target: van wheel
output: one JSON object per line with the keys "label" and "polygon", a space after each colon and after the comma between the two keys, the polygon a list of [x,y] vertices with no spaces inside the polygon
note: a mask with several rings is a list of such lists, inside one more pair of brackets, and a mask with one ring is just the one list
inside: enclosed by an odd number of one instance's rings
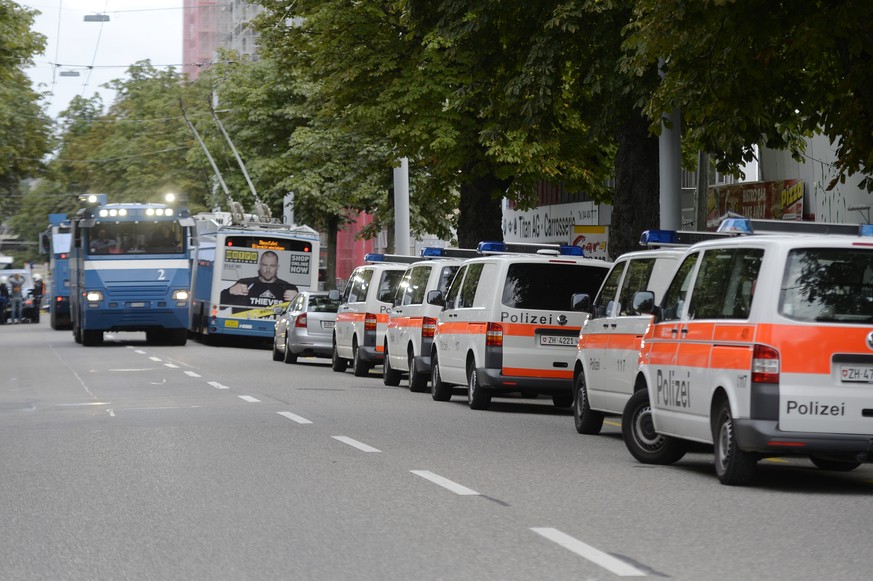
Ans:
{"label": "van wheel", "polygon": [[811,456],[810,459],[813,464],[818,468],[822,470],[847,472],[853,470],[861,465],[861,462],[836,460]]}
{"label": "van wheel", "polygon": [[353,368],[353,374],[357,377],[365,377],[369,375],[370,365],[361,358],[361,353],[356,341],[353,344],[353,360],[352,364]]}
{"label": "van wheel", "polygon": [[469,371],[468,388],[468,405],[471,409],[478,410],[486,410],[490,406],[491,400],[491,393],[484,389],[480,384],[478,380],[478,375],[474,364]]}
{"label": "van wheel", "polygon": [[739,450],[733,430],[733,423],[728,400],[723,400],[719,405],[716,415],[716,420],[713,426],[714,460],[716,473],[721,483],[727,485],[742,485],[747,484],[753,480],[756,469],[757,455]]}
{"label": "van wheel", "polygon": [[383,371],[383,383],[387,386],[399,386],[401,379],[401,373],[393,369],[390,364],[389,357],[388,347],[386,342],[384,350]]}
{"label": "van wheel", "polygon": [[447,401],[451,400],[453,388],[448,384],[444,383],[441,379],[438,360],[435,352],[432,360],[431,381],[431,391],[432,399],[436,401]]}
{"label": "van wheel", "polygon": [[428,379],[426,375],[420,373],[416,373],[414,365],[414,357],[411,348],[408,353],[409,383],[409,390],[412,392],[424,392],[427,387],[427,383]]}
{"label": "van wheel", "polygon": [[685,443],[681,440],[659,434],[655,432],[651,415],[648,392],[645,388],[634,393],[628,401],[622,415],[622,435],[627,448],[633,457],[642,463],[663,465],[675,463],[685,455],[687,448]]}
{"label": "van wheel", "polygon": [[592,435],[600,433],[604,421],[604,417],[602,413],[590,409],[584,373],[584,371],[580,371],[576,379],[574,387],[573,410],[574,420],[576,431],[580,434],[588,434]]}
{"label": "van wheel", "polygon": [[572,406],[574,401],[573,395],[571,391],[571,393],[563,393],[553,394],[552,396],[553,406],[560,408],[568,408]]}
{"label": "van wheel", "polygon": [[343,372],[346,370],[348,363],[346,359],[341,358],[338,354],[336,343],[334,342],[332,355],[331,366],[333,371],[338,372]]}
{"label": "van wheel", "polygon": [[293,364],[297,362],[298,356],[292,352],[289,345],[288,346],[287,338],[286,336],[285,349],[283,356],[284,363],[289,364]]}

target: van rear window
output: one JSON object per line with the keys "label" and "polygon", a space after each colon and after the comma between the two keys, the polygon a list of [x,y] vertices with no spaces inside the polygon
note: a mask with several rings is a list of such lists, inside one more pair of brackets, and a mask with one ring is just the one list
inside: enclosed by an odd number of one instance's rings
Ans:
{"label": "van rear window", "polygon": [[530,309],[560,311],[570,309],[572,296],[577,293],[587,293],[591,296],[595,296],[610,269],[581,264],[539,263],[514,263],[509,266],[502,297],[502,303],[508,307],[518,309]]}
{"label": "van rear window", "polygon": [[841,248],[801,249],[791,251],[787,258],[780,295],[779,310],[782,315],[800,321],[834,322],[868,324],[873,321],[873,250]]}

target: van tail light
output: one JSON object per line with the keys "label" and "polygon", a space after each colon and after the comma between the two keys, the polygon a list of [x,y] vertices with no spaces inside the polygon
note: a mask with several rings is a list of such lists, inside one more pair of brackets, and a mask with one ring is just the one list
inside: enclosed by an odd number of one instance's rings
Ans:
{"label": "van tail light", "polygon": [[304,312],[304,314],[301,314],[296,318],[295,323],[295,327],[300,328],[306,328],[307,326],[307,316]]}
{"label": "van tail light", "polygon": [[495,347],[502,347],[503,343],[503,332],[502,325],[495,323],[488,323],[486,330],[486,346]]}
{"label": "van tail light", "polygon": [[422,322],[422,332],[421,334],[422,338],[434,338],[435,334],[437,320],[433,318],[427,317],[423,317]]}
{"label": "van tail light", "polygon": [[377,318],[375,314],[371,313],[366,313],[364,319],[364,331],[371,331],[375,332],[377,327]]}
{"label": "van tail light", "polygon": [[753,351],[752,370],[752,382],[757,383],[762,383],[777,384],[779,381],[780,369],[780,359],[779,352],[775,349],[771,347],[763,345],[755,345]]}

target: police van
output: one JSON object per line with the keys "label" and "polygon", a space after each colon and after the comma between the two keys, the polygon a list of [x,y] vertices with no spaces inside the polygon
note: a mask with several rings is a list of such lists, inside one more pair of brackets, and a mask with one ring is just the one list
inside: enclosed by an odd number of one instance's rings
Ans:
{"label": "police van", "polygon": [[485,256],[464,261],[445,296],[439,290],[428,293],[428,302],[444,306],[437,320],[437,328],[431,352],[431,393],[434,400],[447,401],[453,396],[453,386],[467,386],[468,405],[473,409],[488,409],[493,395],[511,392],[551,395],[555,406],[568,407],[572,404],[572,376],[579,330],[588,316],[574,300],[583,294],[593,295],[603,281],[612,263],[581,256],[581,248],[573,246],[542,248],[535,254],[489,254],[513,249],[502,243],[481,243],[478,250]]}
{"label": "police van", "polygon": [[384,344],[383,383],[389,386],[398,386],[403,375],[408,375],[410,392],[425,392],[430,374],[430,354],[438,316],[443,307],[426,302],[427,293],[436,289],[445,294],[461,264],[462,258],[478,255],[476,250],[445,248],[423,248],[421,261],[410,264],[399,284],[393,307],[390,311]]}
{"label": "police van", "polygon": [[861,235],[843,235],[838,225],[773,224],[756,221],[736,221],[731,227],[749,234],[772,228],[815,228],[819,233],[751,235],[698,243],[687,250],[657,307],[653,291],[640,291],[633,298],[634,310],[655,314],[643,339],[633,394],[623,411],[622,430],[627,448],[637,461],[667,465],[683,457],[689,442],[713,443],[716,476],[725,484],[746,484],[754,478],[757,460],[765,456],[804,455],[821,469],[847,471],[873,459],[873,239],[871,226],[860,226]]}
{"label": "police van", "polygon": [[605,414],[620,415],[633,391],[641,340],[652,319],[651,314],[639,313],[632,309],[632,298],[637,291],[647,290],[661,298],[684,250],[672,247],[630,252],[622,255],[616,261],[591,305],[589,318],[580,332],[573,376],[573,411],[575,428],[579,434],[597,434],[601,431]]}
{"label": "police van", "polygon": [[337,372],[344,372],[350,362],[355,376],[366,376],[373,367],[383,362],[384,337],[388,322],[388,313],[393,304],[395,294],[408,263],[417,259],[416,257],[378,254],[369,254],[364,257],[368,264],[359,266],[351,273],[340,299],[333,335],[332,369]]}

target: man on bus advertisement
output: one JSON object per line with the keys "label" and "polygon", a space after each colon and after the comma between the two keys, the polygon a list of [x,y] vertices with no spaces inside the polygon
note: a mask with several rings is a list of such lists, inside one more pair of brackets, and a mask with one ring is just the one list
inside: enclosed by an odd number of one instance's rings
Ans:
{"label": "man on bus advertisement", "polygon": [[[236,276],[232,279],[224,278],[223,283],[227,285],[219,296],[222,307],[230,306],[235,316],[242,315],[248,318],[275,318],[273,309],[276,305],[290,302],[297,294],[299,290],[293,279],[309,282],[308,265],[305,273],[300,271],[300,260],[290,252],[269,250],[245,249],[232,250],[228,249],[225,255],[224,277]],[[280,279],[280,273],[287,278],[291,280]]]}

